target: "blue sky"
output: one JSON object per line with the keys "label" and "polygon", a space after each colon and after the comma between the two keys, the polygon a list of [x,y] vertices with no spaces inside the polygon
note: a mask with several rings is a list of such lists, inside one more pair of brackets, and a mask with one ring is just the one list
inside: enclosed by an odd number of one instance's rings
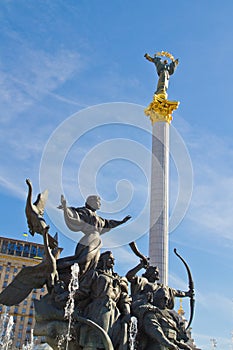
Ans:
{"label": "blue sky", "polygon": [[[0,6],[1,31],[0,36],[0,105],[1,160],[0,165],[1,217],[0,229],[2,236],[21,237],[26,228],[24,205],[26,194],[25,178],[30,177],[35,187],[35,193],[48,184],[49,196],[47,219],[55,233],[58,229],[65,256],[73,253],[75,243],[70,240],[62,222],[61,214],[54,209],[59,200],[61,189],[65,194],[68,202],[76,206],[82,205],[86,194],[97,190],[103,199],[103,216],[118,219],[129,213],[133,216],[132,223],[105,238],[106,245],[117,246],[113,250],[116,257],[116,269],[123,274],[138,262],[125,245],[132,238],[141,237],[137,242],[142,252],[148,254],[148,236],[143,234],[148,224],[147,200],[148,196],[151,135],[149,121],[143,114],[143,108],[149,104],[155,90],[157,79],[154,66],[143,58],[145,51],[151,55],[160,50],[168,51],[180,59],[180,63],[170,83],[168,98],[181,101],[179,108],[174,114],[172,125],[174,138],[178,133],[183,141],[181,151],[187,150],[191,160],[193,173],[189,171],[187,182],[180,180],[180,174],[190,169],[187,161],[177,167],[180,159],[187,159],[175,153],[175,160],[171,160],[170,192],[171,196],[171,213],[175,205],[177,196],[183,186],[187,186],[187,194],[193,181],[193,188],[190,206],[184,205],[183,219],[170,235],[169,283],[172,287],[186,289],[187,283],[185,270],[172,252],[174,247],[183,255],[191,266],[196,286],[196,310],[193,325],[193,335],[198,346],[204,350],[211,349],[210,338],[216,338],[218,349],[231,349],[231,333],[233,329],[233,284],[232,280],[233,218],[232,214],[233,192],[233,127],[231,99],[232,85],[231,57],[233,53],[232,40],[232,17],[233,5],[231,1],[170,1],[164,3],[150,0],[140,1],[48,1],[10,1],[2,0]],[[183,305],[188,319],[188,302],[184,301]],[[51,173],[58,177],[54,182]],[[52,155],[48,146],[54,147]],[[64,157],[59,164],[59,156]]]}

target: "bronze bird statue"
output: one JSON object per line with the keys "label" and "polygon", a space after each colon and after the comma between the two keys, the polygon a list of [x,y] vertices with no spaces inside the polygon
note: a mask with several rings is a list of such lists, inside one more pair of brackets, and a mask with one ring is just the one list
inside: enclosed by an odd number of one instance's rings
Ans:
{"label": "bronze bird statue", "polygon": [[26,178],[26,182],[28,186],[28,193],[25,210],[29,231],[32,236],[36,233],[43,234],[49,227],[46,223],[43,217],[45,205],[48,197],[48,190],[46,190],[38,195],[36,200],[33,204],[32,199],[32,184],[30,180]]}
{"label": "bronze bird statue", "polygon": [[30,293],[34,289],[40,289],[46,284],[48,292],[51,293],[53,289],[55,282],[59,279],[56,264],[56,257],[53,255],[52,250],[49,246],[48,233],[46,228],[43,235],[44,241],[44,247],[45,251],[43,260],[40,264],[33,266],[29,266],[25,267],[17,274],[13,280],[0,294],[0,303],[5,305],[10,306],[18,304],[26,298]]}
{"label": "bronze bird statue", "polygon": [[[46,231],[48,233],[49,227],[46,222],[44,218],[43,218],[45,206],[48,196],[48,190],[46,190],[38,195],[36,200],[33,204],[32,197],[32,184],[30,180],[26,178],[26,182],[28,186],[28,192],[25,210],[29,231],[32,236],[36,233],[43,235]],[[57,247],[57,242],[53,237],[48,234],[48,235],[49,245],[52,249],[56,247]]]}

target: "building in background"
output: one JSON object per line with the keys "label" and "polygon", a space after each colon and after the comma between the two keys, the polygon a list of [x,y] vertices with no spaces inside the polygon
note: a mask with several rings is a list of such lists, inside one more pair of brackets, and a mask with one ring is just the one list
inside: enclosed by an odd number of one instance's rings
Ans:
{"label": "building in background", "polygon": [[[23,267],[36,265],[40,263],[44,255],[44,245],[31,242],[20,240],[3,237],[0,237],[0,292],[9,285],[17,274]],[[33,299],[39,299],[48,292],[45,285],[42,289],[34,289],[24,301],[17,305],[9,307],[1,305],[0,306],[1,323],[5,312],[13,316],[14,321],[13,332],[14,336],[13,337],[12,349],[22,349],[22,346],[31,340],[31,332],[34,327],[35,322],[34,313],[34,306]],[[34,343],[37,344],[43,342],[43,338],[39,337],[34,339]],[[61,252],[62,248],[59,248],[59,252]]]}

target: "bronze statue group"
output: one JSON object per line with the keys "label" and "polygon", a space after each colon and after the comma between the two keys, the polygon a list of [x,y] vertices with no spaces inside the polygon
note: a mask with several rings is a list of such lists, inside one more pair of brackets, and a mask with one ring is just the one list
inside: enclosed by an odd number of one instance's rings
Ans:
{"label": "bronze statue group", "polygon": [[[187,343],[189,341],[184,320],[173,310],[175,297],[191,297],[193,291],[179,291],[159,283],[159,272],[157,267],[150,266],[147,259],[142,259],[138,265],[130,270],[125,277],[119,276],[114,270],[114,257],[111,251],[100,252],[101,244],[101,235],[128,221],[132,217],[126,216],[122,221],[102,219],[96,212],[100,208],[101,202],[99,196],[89,196],[84,206],[76,208],[67,206],[65,198],[61,196],[61,203],[58,208],[63,210],[65,222],[69,229],[76,232],[81,231],[84,235],[77,245],[74,255],[60,259],[56,258],[57,247],[48,232],[49,228],[43,217],[45,202],[43,194],[39,195],[36,202],[32,204],[32,186],[29,180],[26,181],[29,187],[26,209],[26,213],[29,229],[32,234],[39,233],[44,237],[45,253],[44,259],[39,265],[22,269],[12,282],[0,295],[0,304],[15,305],[24,300],[34,288],[40,288],[47,284],[47,294],[39,300],[35,300],[35,314],[36,322],[34,331],[35,335],[45,336],[48,344],[55,350],[98,350],[103,349],[114,350],[165,350],[192,349]],[[79,286],[73,295],[74,303],[69,339],[67,338],[68,326],[68,320],[64,318],[66,305],[70,294],[69,285],[71,277],[71,268],[77,262],[79,266]],[[130,330],[133,315],[137,321],[137,333],[133,343],[129,344]],[[138,272],[142,269],[146,269],[142,276],[138,276]]]}

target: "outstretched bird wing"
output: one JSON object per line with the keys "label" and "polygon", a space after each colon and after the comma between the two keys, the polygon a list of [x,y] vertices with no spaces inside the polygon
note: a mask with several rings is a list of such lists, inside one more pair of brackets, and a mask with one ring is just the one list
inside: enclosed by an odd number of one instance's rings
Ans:
{"label": "outstretched bird wing", "polygon": [[38,214],[42,216],[43,216],[44,212],[45,205],[48,198],[48,190],[45,190],[45,191],[39,194],[38,195],[36,200],[34,204],[36,206],[38,210]]}
{"label": "outstretched bird wing", "polygon": [[18,304],[26,298],[34,288],[42,288],[46,282],[47,276],[44,272],[45,268],[43,261],[41,264],[34,266],[29,266],[24,268],[18,273],[14,279],[0,294],[0,303],[5,305],[10,306]]}
{"label": "outstretched bird wing", "polygon": [[28,225],[29,229],[29,232],[33,235],[36,233],[43,234],[45,229],[48,228],[47,224],[43,218],[44,210],[46,201],[48,197],[48,192],[47,190],[37,196],[37,200],[33,205],[32,202],[32,184],[30,180],[26,178],[26,182],[28,186],[28,193],[25,210]]}

